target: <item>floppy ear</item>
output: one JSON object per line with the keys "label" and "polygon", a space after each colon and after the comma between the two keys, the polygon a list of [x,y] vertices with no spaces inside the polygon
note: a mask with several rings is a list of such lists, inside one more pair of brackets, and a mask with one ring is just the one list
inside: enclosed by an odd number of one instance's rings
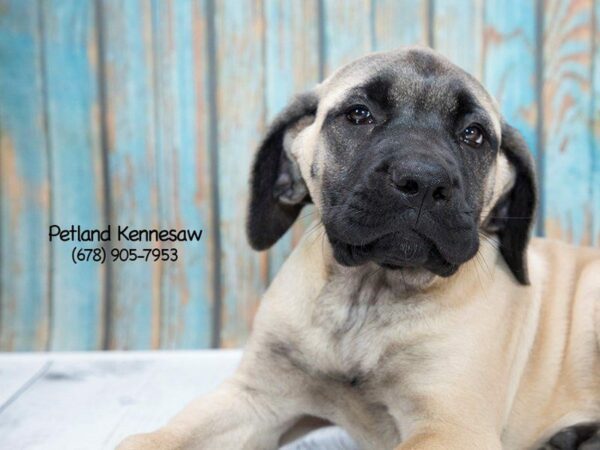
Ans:
{"label": "floppy ear", "polygon": [[318,102],[316,94],[309,92],[298,96],[275,118],[258,149],[252,168],[250,184],[250,199],[247,220],[247,233],[250,244],[255,250],[263,250],[272,246],[290,227],[296,219],[304,205],[311,201],[305,182],[302,178],[298,164],[291,154],[292,143],[299,132],[314,120]]}
{"label": "floppy ear", "polygon": [[506,156],[514,171],[514,184],[497,202],[494,206],[491,213],[487,228],[498,235],[500,244],[500,251],[516,279],[523,285],[529,284],[529,280],[526,253],[537,204],[537,193],[536,178],[533,158],[521,134],[514,128],[507,124],[502,124],[501,150]]}

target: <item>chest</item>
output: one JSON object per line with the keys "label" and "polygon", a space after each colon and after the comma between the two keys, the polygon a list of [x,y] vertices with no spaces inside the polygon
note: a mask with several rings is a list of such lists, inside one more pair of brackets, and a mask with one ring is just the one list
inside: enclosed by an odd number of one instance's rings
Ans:
{"label": "chest", "polygon": [[[498,337],[499,315],[480,310],[484,302],[472,302],[459,307],[445,304],[431,294],[405,290],[392,279],[368,275],[332,278],[319,294],[302,324],[302,339],[296,342],[300,351],[296,353],[302,360],[297,366],[310,370],[310,379],[318,385],[344,389],[348,393],[365,393],[371,399],[388,403],[391,392],[397,401],[411,401],[416,398],[457,388],[469,391],[472,385],[471,374],[482,373],[480,366],[491,367],[492,374],[499,363],[497,356],[489,362],[489,355],[500,355],[503,339],[490,339],[489,335]],[[478,376],[475,382],[481,384],[484,377]]]}
{"label": "chest", "polygon": [[404,296],[387,283],[374,279],[370,282],[364,279],[351,278],[338,283],[336,279],[323,289],[303,327],[303,338],[295,343],[294,366],[306,371],[313,413],[346,427],[359,442],[365,442],[366,448],[390,448],[399,441],[400,426],[393,413],[400,406],[410,404],[410,393],[406,384],[409,379],[424,379],[418,375],[428,372],[432,364],[438,364],[439,360],[429,356],[440,339],[422,318],[427,317],[429,307],[425,298]]}
{"label": "chest", "polygon": [[431,362],[426,356],[436,352],[436,347],[442,340],[441,334],[435,331],[435,323],[425,319],[433,313],[431,303],[428,298],[403,291],[393,284],[389,279],[367,273],[366,275],[334,279],[324,288],[311,310],[302,347],[302,353],[319,378],[326,380],[336,380],[355,390],[359,387],[373,392],[399,382],[408,369],[414,373],[427,369]]}

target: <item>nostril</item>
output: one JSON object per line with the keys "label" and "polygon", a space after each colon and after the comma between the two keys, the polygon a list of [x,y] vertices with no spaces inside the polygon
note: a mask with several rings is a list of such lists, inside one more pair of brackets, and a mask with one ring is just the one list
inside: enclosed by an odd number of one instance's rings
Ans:
{"label": "nostril", "polygon": [[447,187],[443,186],[437,186],[439,187],[435,188],[432,194],[434,200],[439,201],[445,201],[449,199],[449,191]]}
{"label": "nostril", "polygon": [[410,195],[416,195],[419,191],[419,186],[418,182],[414,180],[409,178],[405,178],[395,185],[397,189],[405,194]]}

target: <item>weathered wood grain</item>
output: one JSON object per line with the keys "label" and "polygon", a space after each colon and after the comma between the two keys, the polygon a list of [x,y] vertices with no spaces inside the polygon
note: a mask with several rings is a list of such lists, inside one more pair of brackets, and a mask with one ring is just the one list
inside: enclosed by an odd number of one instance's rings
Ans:
{"label": "weathered wood grain", "polygon": [[[165,263],[161,266],[160,279],[161,318],[160,323],[160,348],[198,348],[211,346],[212,309],[214,301],[212,288],[213,262],[212,246],[215,230],[210,228],[211,189],[210,155],[208,136],[209,130],[207,32],[206,2],[153,1],[153,40],[155,64],[156,142],[159,224],[161,228],[192,229],[203,229],[204,234],[201,241],[176,245],[179,251],[179,261]],[[173,248],[173,243],[163,243],[162,248]]]}
{"label": "weathered wood grain", "polygon": [[535,0],[490,0],[485,2],[484,9],[482,45],[483,71],[482,82],[499,103],[504,119],[522,133],[532,152],[536,155],[538,149],[536,131],[537,118],[536,79],[536,49]]}
{"label": "weathered wood grain", "polygon": [[592,217],[591,234],[593,245],[600,246],[600,143],[600,42],[600,2],[595,0],[593,17],[595,21],[594,28],[594,52],[592,56],[593,60],[593,93],[591,119],[590,145],[593,156],[591,188],[591,213]]}
{"label": "weathered wood grain", "polygon": [[[118,421],[103,441],[106,449],[111,449],[127,435],[134,433],[150,431],[163,424],[192,400],[197,397],[215,390],[219,385],[233,374],[241,358],[241,352],[236,350],[229,351],[208,351],[189,353],[166,353],[162,358],[154,359],[153,355],[148,355],[148,360],[152,365],[144,387],[133,393],[124,392],[125,396],[129,395],[131,401],[126,403]],[[156,401],[161,402],[161,407],[156,408]]]}
{"label": "weathered wood grain", "polygon": [[593,32],[592,22],[593,0],[572,0],[568,1],[549,1],[545,3],[544,19],[543,70],[543,115],[544,141],[545,145],[543,186],[544,194],[545,228],[548,236],[585,244],[593,242],[592,230],[593,212],[598,206],[594,204],[593,191],[594,170],[597,166],[598,154],[591,125],[593,120]]}
{"label": "weathered wood grain", "polygon": [[[105,226],[103,173],[100,134],[100,124],[98,47],[94,1],[65,1],[51,0],[42,2],[45,89],[47,97],[48,128],[47,135],[50,150],[51,196],[52,222],[64,227],[79,225],[85,228],[101,228]],[[52,265],[51,281],[52,295],[51,334],[51,350],[88,350],[101,348],[103,336],[103,303],[105,296],[104,266],[93,262],[73,264],[70,251],[76,243],[64,243],[55,240],[51,243]]]}
{"label": "weathered wood grain", "polygon": [[0,415],[3,410],[8,408],[10,404],[18,398],[22,392],[25,392],[44,368],[46,361],[43,357],[38,357],[40,358],[20,360],[15,361],[11,359],[10,363],[4,364],[0,363]]}
{"label": "weathered wood grain", "polygon": [[[319,38],[318,34],[319,6],[317,0],[310,0],[301,2],[285,0],[266,0],[265,5],[265,89],[267,121],[271,121],[287,104],[294,95],[312,88],[319,82]],[[297,222],[292,228],[269,252],[269,279],[273,278],[293,248],[316,215],[314,208],[309,206],[304,208]]]}
{"label": "weathered wood grain", "polygon": [[[241,351],[157,352],[106,352],[0,355],[0,449],[80,450],[112,450],[125,437],[131,434],[150,431],[160,427],[194,398],[212,391],[233,373],[241,358]],[[304,438],[284,446],[282,450],[303,450],[331,448],[357,449],[347,433],[338,428],[329,427],[310,434]],[[6,385],[13,394],[9,403],[2,406],[2,390]]]}
{"label": "weathered wood grain", "polygon": [[47,234],[50,208],[48,154],[42,67],[43,53],[40,35],[40,13],[37,2],[25,2],[17,0],[1,0],[0,5],[0,287],[0,349],[5,350],[45,349],[48,343],[49,305],[49,276],[50,258]]}
{"label": "weathered wood grain", "polygon": [[30,364],[47,357],[49,363],[33,384],[19,394],[2,412],[0,423],[0,447],[15,449],[113,449],[126,435],[158,428],[195,397],[213,390],[236,370],[241,355],[239,351],[224,352],[204,351],[206,352],[144,353],[135,352],[123,353],[53,354],[49,359],[46,355],[20,356],[0,356],[0,383],[4,385],[3,366]]}
{"label": "weathered wood grain", "polygon": [[341,66],[373,50],[375,36],[373,18],[373,3],[369,0],[346,0],[342,2],[334,0],[323,0],[323,22],[324,38],[322,54],[324,58],[323,64],[324,75],[328,76]]}
{"label": "weathered wood grain", "polygon": [[484,60],[482,56],[483,30],[483,0],[435,0],[433,14],[433,46],[452,61],[479,79],[482,77]]}
{"label": "weathered wood grain", "polygon": [[[225,347],[245,342],[261,294],[315,214],[305,208],[298,223],[271,251],[259,254],[249,249],[244,231],[250,162],[266,125],[295,93],[307,89],[343,64],[370,51],[432,41],[436,48],[480,79],[498,100],[506,120],[522,132],[540,164],[543,215],[539,229],[548,235],[586,244],[600,244],[600,91],[600,2],[593,0],[486,0],[316,0],[184,1],[50,0],[45,2],[0,0],[0,350],[124,348],[186,348],[207,346],[221,334]],[[143,228],[166,227],[205,229],[201,243],[181,245],[178,263],[71,264],[71,244],[48,243],[47,230],[50,223],[98,228],[108,223]],[[536,22],[542,20],[543,46],[537,49]],[[536,73],[536,56],[541,54],[543,73]]]}
{"label": "weathered wood grain", "polygon": [[429,32],[429,2],[426,0],[373,0],[374,26],[374,37],[373,48],[377,51],[385,51],[408,45],[427,45]]}
{"label": "weathered wood grain", "polygon": [[[138,1],[123,2],[113,0],[100,2],[103,58],[105,62],[104,80],[106,96],[105,118],[107,131],[106,141],[108,149],[109,202],[110,208],[109,222],[114,226],[118,224],[135,228],[156,228],[158,224],[158,206],[159,196],[157,176],[156,143],[156,108],[153,95],[155,84],[153,41],[153,28],[150,3]],[[110,298],[108,320],[109,338],[108,347],[118,349],[137,349],[158,348],[160,338],[160,264],[136,261],[110,263]],[[133,243],[113,242],[113,248],[133,248]],[[156,243],[136,243],[136,248],[154,248]]]}
{"label": "weathered wood grain", "polygon": [[267,255],[254,252],[248,245],[245,232],[246,211],[248,196],[248,181],[253,153],[262,135],[265,124],[264,82],[265,78],[263,46],[265,27],[262,1],[233,2],[220,0],[215,2],[215,35],[217,67],[216,94],[218,117],[218,184],[220,199],[219,211],[222,248],[221,258],[222,314],[221,344],[227,347],[243,344],[249,332],[253,318],[268,277]]}

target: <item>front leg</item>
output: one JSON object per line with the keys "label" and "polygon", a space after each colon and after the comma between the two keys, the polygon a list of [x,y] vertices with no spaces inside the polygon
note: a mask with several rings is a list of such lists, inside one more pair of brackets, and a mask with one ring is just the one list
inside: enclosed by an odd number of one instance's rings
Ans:
{"label": "front leg", "polygon": [[295,306],[305,304],[317,296],[326,280],[327,273],[325,255],[330,255],[324,242],[323,234],[313,233],[304,237],[292,253],[262,299],[254,324],[254,330],[244,353],[240,367],[232,379],[213,393],[194,401],[162,428],[154,432],[129,437],[119,445],[118,450],[182,450],[186,449],[225,450],[233,449],[264,450],[277,448],[280,437],[306,413],[306,393],[302,388],[306,384],[302,374],[295,368],[280,365],[278,356],[272,352],[273,340],[285,343],[290,330],[304,318]]}
{"label": "front leg", "polygon": [[121,450],[181,450],[194,449],[213,450],[256,449],[264,450],[277,449],[279,438],[293,423],[298,417],[291,405],[281,405],[281,400],[271,396],[268,390],[262,389],[259,383],[247,384],[243,379],[233,378],[213,393],[196,399],[173,418],[168,424],[154,432],[134,435],[124,440],[116,449]]}

